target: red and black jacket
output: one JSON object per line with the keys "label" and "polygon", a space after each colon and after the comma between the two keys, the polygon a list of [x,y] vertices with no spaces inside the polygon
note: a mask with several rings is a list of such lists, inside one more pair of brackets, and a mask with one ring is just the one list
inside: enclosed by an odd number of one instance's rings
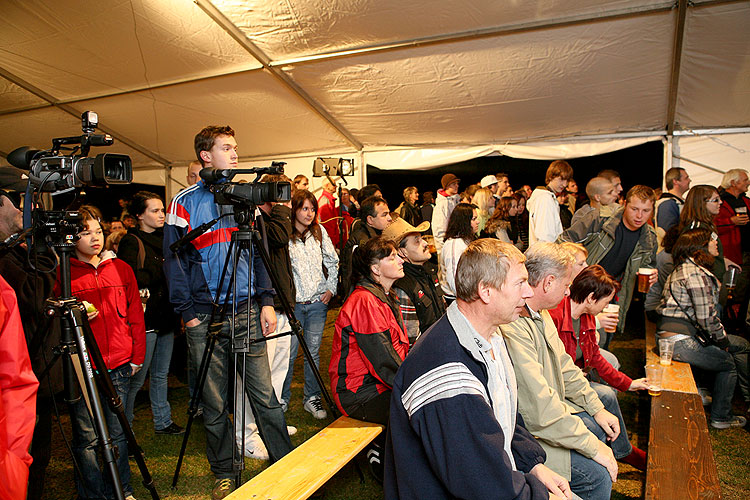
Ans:
{"label": "red and black jacket", "polygon": [[331,387],[336,404],[343,414],[349,415],[349,411],[366,403],[381,393],[392,389],[395,374],[407,353],[409,344],[396,298],[386,296],[383,289],[368,278],[359,283],[342,307],[336,321],[329,372]]}

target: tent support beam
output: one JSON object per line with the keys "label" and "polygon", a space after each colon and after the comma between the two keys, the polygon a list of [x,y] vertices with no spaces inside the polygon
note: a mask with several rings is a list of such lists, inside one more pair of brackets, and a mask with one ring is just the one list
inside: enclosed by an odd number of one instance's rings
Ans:
{"label": "tent support beam", "polygon": [[363,149],[363,144],[320,104],[301,87],[285,72],[280,68],[274,66],[268,56],[246,37],[244,33],[208,0],[194,0],[195,4],[199,7],[218,25],[249,53],[258,60],[269,73],[275,77],[297,96],[313,111],[343,136],[355,149],[359,150]]}
{"label": "tent support beam", "polygon": [[[0,68],[0,75],[25,90],[46,101],[52,106],[80,120],[81,113],[70,105],[58,102],[54,97],[25,81],[1,67]],[[98,129],[110,135],[119,141],[142,154],[163,165],[167,165],[171,162],[137,143],[112,130],[99,125]]]}
{"label": "tent support beam", "polygon": [[681,65],[681,58],[683,50],[684,34],[685,29],[688,4],[688,0],[678,0],[677,22],[675,30],[673,48],[672,67],[669,91],[667,117],[667,132],[670,136],[674,133],[675,125],[675,121]]}

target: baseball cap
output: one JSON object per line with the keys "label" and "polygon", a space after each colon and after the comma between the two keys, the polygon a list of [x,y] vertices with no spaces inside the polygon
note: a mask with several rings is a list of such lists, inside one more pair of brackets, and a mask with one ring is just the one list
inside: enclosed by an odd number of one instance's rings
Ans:
{"label": "baseball cap", "polygon": [[498,182],[496,177],[493,175],[487,175],[482,178],[480,182],[481,188],[485,188],[489,186]]}
{"label": "baseball cap", "polygon": [[427,221],[422,222],[416,228],[402,218],[398,218],[393,220],[382,232],[382,237],[399,242],[408,234],[413,233],[421,233],[427,231],[431,224]]}

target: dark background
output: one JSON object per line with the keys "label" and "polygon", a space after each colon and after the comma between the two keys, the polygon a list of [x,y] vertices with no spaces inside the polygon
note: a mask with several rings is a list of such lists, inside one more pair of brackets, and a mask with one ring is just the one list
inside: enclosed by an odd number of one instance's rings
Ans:
{"label": "dark background", "polygon": [[[518,159],[502,156],[492,156],[479,158],[455,164],[427,170],[383,170],[368,165],[367,172],[368,182],[378,184],[391,209],[394,210],[403,200],[403,189],[408,186],[416,186],[420,193],[420,203],[422,202],[421,193],[428,191],[435,193],[441,188],[440,179],[445,173],[453,173],[461,179],[460,191],[464,190],[468,185],[479,182],[483,176],[503,172],[508,173],[510,183],[514,190],[528,183],[532,188],[544,184],[546,169],[552,161]],[[568,160],[574,171],[574,178],[578,184],[580,193],[585,194],[585,184],[600,171],[606,169],[619,171],[624,191],[637,184],[645,184],[655,189],[662,187],[663,175],[663,144],[659,141],[653,141],[642,145],[602,155]]]}

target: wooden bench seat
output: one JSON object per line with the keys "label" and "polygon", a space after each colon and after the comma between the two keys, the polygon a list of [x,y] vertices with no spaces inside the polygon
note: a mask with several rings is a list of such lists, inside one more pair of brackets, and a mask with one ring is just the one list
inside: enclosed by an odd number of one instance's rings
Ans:
{"label": "wooden bench seat", "polygon": [[228,500],[243,500],[256,499],[269,500],[304,499],[308,498],[350,461],[384,430],[381,425],[365,422],[342,416],[289,453],[281,459],[244,484],[227,497]]}
{"label": "wooden bench seat", "polygon": [[[661,396],[651,398],[650,426],[645,494],[646,500],[705,500],[721,498],[721,491],[703,405],[689,364],[675,361],[666,367]],[[655,325],[646,320],[646,364],[659,364],[659,357],[655,339]]]}

